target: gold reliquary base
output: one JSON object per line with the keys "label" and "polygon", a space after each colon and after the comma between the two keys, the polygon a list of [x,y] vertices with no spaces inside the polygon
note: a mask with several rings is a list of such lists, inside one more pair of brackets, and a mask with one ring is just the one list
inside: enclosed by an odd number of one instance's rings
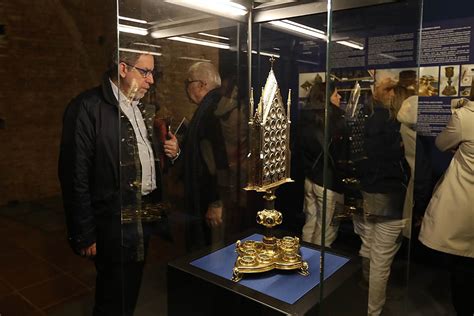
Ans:
{"label": "gold reliquary base", "polygon": [[232,281],[239,282],[242,278],[243,274],[258,273],[266,272],[274,269],[285,270],[298,270],[300,274],[305,276],[309,275],[309,267],[307,262],[302,260],[300,249],[299,238],[295,237],[286,236],[280,239],[275,237],[263,237],[262,241],[257,241],[249,240],[241,242],[239,239],[236,243],[236,251],[238,255],[233,271]]}

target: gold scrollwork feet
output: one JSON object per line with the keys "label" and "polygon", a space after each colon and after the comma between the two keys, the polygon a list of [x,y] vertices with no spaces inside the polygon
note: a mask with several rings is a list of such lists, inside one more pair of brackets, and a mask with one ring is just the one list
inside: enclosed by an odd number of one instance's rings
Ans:
{"label": "gold scrollwork feet", "polygon": [[299,271],[298,272],[300,275],[307,276],[310,274],[309,271],[309,266],[307,262],[305,261],[303,261],[301,265],[301,267]]}
{"label": "gold scrollwork feet", "polygon": [[239,282],[242,278],[242,273],[240,273],[239,269],[235,267],[233,270],[232,281],[237,282]]}

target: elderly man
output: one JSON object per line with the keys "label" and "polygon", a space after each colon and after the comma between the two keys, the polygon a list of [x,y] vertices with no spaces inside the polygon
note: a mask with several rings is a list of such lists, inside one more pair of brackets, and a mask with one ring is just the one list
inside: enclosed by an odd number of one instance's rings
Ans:
{"label": "elderly man", "polygon": [[[145,209],[150,210],[161,198],[160,190],[161,184],[159,165],[155,155],[158,143],[153,136],[152,130],[154,107],[140,101],[154,83],[154,57],[148,53],[132,53],[120,51],[119,57],[114,54],[112,68],[104,75],[101,86],[84,92],[71,101],[64,113],[59,165],[59,173],[67,222],[69,242],[77,254],[94,260],[97,272],[94,315],[133,315],[138,296],[149,238],[161,225],[162,217],[156,212],[145,221],[142,216]],[[176,158],[179,149],[176,138],[171,133],[164,145],[164,150],[168,158]],[[140,46],[131,45],[127,48],[140,51]]]}
{"label": "elderly man", "polygon": [[188,249],[198,248],[211,242],[217,238],[216,234],[223,222],[223,207],[218,191],[216,169],[227,168],[227,160],[224,141],[222,135],[221,127],[215,113],[218,104],[221,98],[218,88],[221,84],[221,79],[216,69],[211,63],[199,62],[192,65],[188,71],[188,77],[185,82],[186,92],[191,102],[198,106],[189,125],[188,131],[183,145],[184,163],[185,196],[190,219],[187,223],[186,238]]}
{"label": "elderly man", "polygon": [[369,284],[368,315],[375,316],[381,314],[386,298],[386,288],[393,259],[401,245],[401,233],[406,223],[403,218],[403,205],[406,191],[405,187],[407,178],[406,170],[401,167],[406,164],[403,152],[402,141],[400,133],[400,123],[396,120],[397,112],[393,105],[394,89],[397,83],[390,78],[386,78],[376,82],[374,87],[370,112],[365,124],[364,139],[364,147],[366,158],[361,163],[360,181],[363,200],[364,215],[360,216],[354,216],[354,230],[360,236],[362,243],[359,253],[363,258],[363,273]]}

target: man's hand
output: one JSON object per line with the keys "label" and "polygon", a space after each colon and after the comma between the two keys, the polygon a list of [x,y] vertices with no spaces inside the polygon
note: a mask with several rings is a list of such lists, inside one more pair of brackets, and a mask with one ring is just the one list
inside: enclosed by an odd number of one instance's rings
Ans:
{"label": "man's hand", "polygon": [[169,139],[167,139],[164,143],[164,151],[166,156],[172,159],[178,158],[177,157],[179,151],[179,148],[178,141],[176,137],[172,132],[168,132]]}
{"label": "man's hand", "polygon": [[91,246],[87,247],[84,248],[80,250],[80,255],[87,258],[92,258],[96,256],[96,243],[93,243]]}
{"label": "man's hand", "polygon": [[207,211],[205,215],[206,223],[207,221],[208,226],[212,227],[216,227],[222,224],[222,213],[223,209],[222,206],[217,206],[219,207],[213,206],[209,206]]}

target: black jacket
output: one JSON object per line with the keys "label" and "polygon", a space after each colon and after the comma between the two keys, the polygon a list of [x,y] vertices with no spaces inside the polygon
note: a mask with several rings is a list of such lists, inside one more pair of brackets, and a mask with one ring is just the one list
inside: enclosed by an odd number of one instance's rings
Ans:
{"label": "black jacket", "polygon": [[[216,89],[209,92],[203,99],[195,112],[187,130],[183,145],[184,167],[184,183],[186,202],[186,209],[190,219],[188,224],[187,233],[187,242],[189,248],[203,246],[208,232],[206,227],[201,224],[209,204],[220,200],[218,189],[217,176],[217,169],[223,169],[228,167],[227,156],[225,149],[225,145],[219,120],[215,113],[218,103],[221,98],[220,92]],[[204,144],[210,145],[205,148]]]}
{"label": "black jacket", "polygon": [[[324,109],[303,108],[300,113],[300,138],[305,176],[318,185],[323,187],[324,155],[323,145],[324,143]],[[337,163],[346,159],[346,131],[344,117],[344,111],[337,107],[331,104],[329,111],[329,144],[326,188],[338,192],[342,192],[343,190],[341,177],[342,173]]]}
{"label": "black jacket", "polygon": [[360,173],[361,187],[363,191],[373,193],[382,193],[399,192],[404,189],[404,186],[407,182],[407,176],[409,173],[408,166],[404,157],[402,141],[400,131],[400,123],[394,118],[389,118],[389,111],[379,104],[375,102],[373,107],[373,111],[366,120],[364,132],[364,148],[367,158],[360,162]]}
{"label": "black jacket", "polygon": [[[135,207],[141,203],[141,169],[137,168],[138,153],[136,147],[136,139],[131,125],[126,116],[119,111],[119,106],[111,87],[109,77],[105,75],[101,86],[92,89],[82,93],[71,101],[65,110],[59,160],[59,173],[67,224],[69,241],[75,252],[97,241],[97,253],[104,256],[113,257],[120,260],[126,258],[137,259],[137,249],[143,249],[144,235],[148,230],[134,225],[121,225],[121,208],[129,206]],[[149,137],[153,135],[152,128],[154,113],[153,107],[139,104],[148,130]],[[157,187],[161,187],[161,179],[158,166],[156,163],[157,177],[156,175]],[[159,192],[153,191],[151,199],[157,202],[161,198]],[[150,138],[155,150],[157,141]],[[138,257],[144,257],[139,252]]]}

